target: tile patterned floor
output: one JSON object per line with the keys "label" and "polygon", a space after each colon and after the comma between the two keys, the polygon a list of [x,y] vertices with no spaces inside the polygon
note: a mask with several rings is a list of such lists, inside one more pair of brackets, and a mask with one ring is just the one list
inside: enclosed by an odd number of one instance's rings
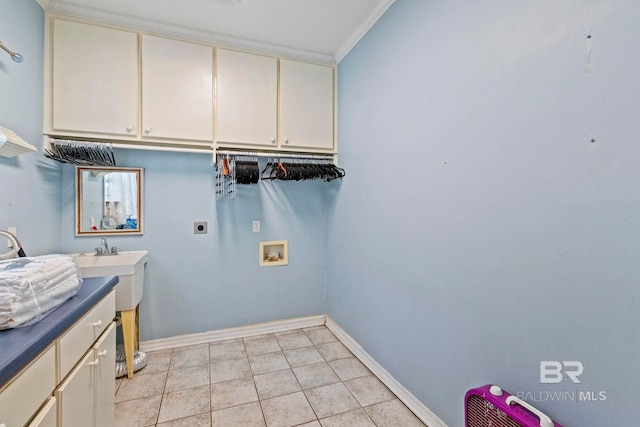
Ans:
{"label": "tile patterned floor", "polygon": [[374,376],[350,352],[326,327],[321,326],[286,332],[170,349],[148,353],[148,365],[131,379],[116,380],[116,427],[216,427],[220,426],[263,427],[426,427]]}

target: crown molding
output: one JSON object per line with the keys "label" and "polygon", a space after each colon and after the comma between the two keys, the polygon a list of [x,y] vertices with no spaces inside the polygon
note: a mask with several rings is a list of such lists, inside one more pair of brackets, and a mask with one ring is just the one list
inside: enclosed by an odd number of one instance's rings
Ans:
{"label": "crown molding", "polygon": [[334,55],[336,63],[340,63],[362,38],[375,24],[395,1],[396,0],[388,0],[385,2],[380,4],[367,18],[360,26],[353,31],[350,35],[340,46]]}
{"label": "crown molding", "polygon": [[51,0],[37,0],[40,5],[49,13],[67,16],[96,22],[111,25],[177,38],[182,38],[223,47],[249,51],[281,57],[332,65],[337,64],[334,56],[330,54],[290,48],[261,42],[222,35],[217,33],[158,22],[151,20],[107,12],[56,1],[52,3]]}
{"label": "crown molding", "polygon": [[38,4],[42,7],[43,10],[47,10],[51,1],[52,0],[36,0]]}

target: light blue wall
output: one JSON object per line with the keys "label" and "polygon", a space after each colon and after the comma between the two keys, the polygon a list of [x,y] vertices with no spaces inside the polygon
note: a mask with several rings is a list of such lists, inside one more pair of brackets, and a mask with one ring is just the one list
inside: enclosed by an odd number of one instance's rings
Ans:
{"label": "light blue wall", "polygon": [[[605,402],[534,402],[567,426],[634,425],[640,415],[635,399],[635,375],[640,369],[639,244],[639,98],[640,5],[632,1],[493,1],[482,2],[399,0],[340,65],[340,161],[349,173],[341,187],[319,183],[265,183],[243,189],[237,201],[215,202],[213,172],[207,155],[119,150],[119,164],[146,168],[145,235],[109,239],[123,249],[148,249],[151,253],[141,310],[141,340],[146,340],[326,312],[349,332],[377,360],[449,425],[462,425],[464,391],[492,381],[511,391],[606,391]],[[0,160],[0,229],[15,226],[28,254],[92,250],[98,240],[73,237],[73,168],[49,162],[38,153]],[[0,51],[0,125],[8,126],[36,147],[41,148],[42,108],[43,13],[34,0],[4,0],[0,6],[0,39],[27,58],[20,66]],[[580,360],[585,366],[581,384],[540,385],[540,360]],[[258,268],[258,241],[289,239],[290,266]],[[193,221],[209,221],[209,235],[193,235]],[[263,232],[251,233],[252,220],[262,220]],[[325,276],[329,291],[325,307]]]}
{"label": "light blue wall", "polygon": [[[450,426],[464,425],[463,396],[469,388],[495,382],[509,391],[605,391],[607,401],[532,402],[567,426],[632,426],[639,418],[637,374],[640,370],[640,190],[640,79],[640,4],[636,1],[450,1],[398,0],[339,66],[339,118],[340,162],[349,171],[340,191],[332,197],[328,223],[328,313],[383,366]],[[540,384],[539,363],[544,360],[579,361],[585,365],[581,383]]]}
{"label": "light blue wall", "polygon": [[[214,175],[210,155],[120,150],[116,154],[119,166],[145,167],[145,232],[143,236],[110,238],[108,242],[124,250],[147,249],[150,253],[141,308],[140,333],[143,341],[256,323],[325,313],[326,251],[325,184],[317,182],[282,183],[278,182],[240,188],[238,200],[215,202]],[[100,243],[98,238],[74,237],[74,167],[49,161],[38,152],[13,159],[0,158],[0,229],[15,226],[28,256],[46,253],[90,251]],[[44,29],[42,9],[34,0],[3,0],[0,6],[0,40],[25,56],[25,62],[19,65],[12,62],[9,56],[0,51],[0,125],[10,128],[41,150],[42,142]],[[289,267],[258,267],[258,241],[289,239]],[[209,234],[193,235],[193,221],[209,221]],[[252,220],[262,221],[262,232],[252,233]]]}
{"label": "light blue wall", "polygon": [[[3,0],[0,4],[0,39],[11,49],[23,55],[25,61],[20,64],[14,63],[5,51],[0,51],[0,126],[11,129],[28,142],[41,150],[42,144],[43,77],[43,19],[44,13],[35,0]],[[60,198],[61,167],[37,153],[29,153],[12,158],[0,157],[0,230],[16,226],[19,239],[27,255],[38,255],[59,250],[61,205]],[[6,245],[6,240],[2,239],[1,245]]]}
{"label": "light blue wall", "polygon": [[[325,188],[337,185],[318,182],[262,182],[258,185],[238,187],[238,199],[215,201],[215,172],[211,164],[211,155],[127,150],[115,150],[118,166],[141,167],[145,169],[144,236],[112,237],[107,241],[123,250],[147,249],[150,253],[141,305],[140,335],[142,341],[297,317],[322,314],[326,312],[324,300],[326,277],[326,227]],[[62,247],[68,252],[91,251],[100,243],[99,238],[74,237],[74,167],[64,165],[62,185]],[[289,240],[289,266],[258,267],[260,240]],[[196,236],[193,232],[193,221],[208,221],[208,234]],[[261,233],[252,233],[252,220],[261,220]]]}

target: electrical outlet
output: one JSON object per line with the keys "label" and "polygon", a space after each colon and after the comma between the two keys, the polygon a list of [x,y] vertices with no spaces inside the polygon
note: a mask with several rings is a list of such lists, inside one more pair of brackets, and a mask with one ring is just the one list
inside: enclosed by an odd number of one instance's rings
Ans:
{"label": "electrical outlet", "polygon": [[198,222],[194,222],[194,234],[207,234],[207,222],[205,221],[202,221]]}
{"label": "electrical outlet", "polygon": [[[16,227],[9,227],[7,230],[7,231],[15,236],[17,236],[17,231]],[[10,240],[9,242],[8,240],[7,245],[8,248],[12,248],[13,247]]]}
{"label": "electrical outlet", "polygon": [[260,232],[261,226],[260,221],[253,221],[253,232]]}

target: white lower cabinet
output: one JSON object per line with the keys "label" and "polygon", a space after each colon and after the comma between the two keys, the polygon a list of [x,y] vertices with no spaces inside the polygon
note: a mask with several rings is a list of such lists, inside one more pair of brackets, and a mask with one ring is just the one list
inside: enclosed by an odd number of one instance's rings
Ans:
{"label": "white lower cabinet", "polygon": [[0,389],[0,423],[10,427],[21,427],[27,424],[49,396],[55,386],[55,346],[52,345],[42,353],[7,385]]}
{"label": "white lower cabinet", "polygon": [[89,350],[104,332],[113,320],[115,313],[115,299],[114,294],[106,297],[97,304],[61,336],[57,341],[57,360],[58,372],[57,383],[60,383],[77,363],[80,358]]}
{"label": "white lower cabinet", "polygon": [[55,396],[58,401],[59,427],[96,426],[113,427],[114,423],[115,347],[115,323],[112,322],[102,336],[96,343],[84,356],[68,376],[55,391]]}
{"label": "white lower cabinet", "polygon": [[55,397],[50,397],[38,413],[34,418],[28,425],[28,427],[56,427],[57,423],[57,401]]}
{"label": "white lower cabinet", "polygon": [[95,366],[96,371],[95,406],[95,420],[94,425],[97,427],[113,427],[115,424],[115,374],[116,354],[115,350],[116,340],[116,330],[115,323],[112,324],[94,346],[95,360],[99,363]]}
{"label": "white lower cabinet", "polygon": [[6,384],[0,387],[0,426],[13,427],[115,427],[115,345],[116,327],[113,318],[115,314],[115,293],[113,290],[62,334],[27,366]]}
{"label": "white lower cabinet", "polygon": [[88,352],[80,361],[67,378],[55,391],[55,396],[58,402],[60,426],[92,426],[94,423],[94,392],[96,380],[95,379],[95,357],[93,352]]}

